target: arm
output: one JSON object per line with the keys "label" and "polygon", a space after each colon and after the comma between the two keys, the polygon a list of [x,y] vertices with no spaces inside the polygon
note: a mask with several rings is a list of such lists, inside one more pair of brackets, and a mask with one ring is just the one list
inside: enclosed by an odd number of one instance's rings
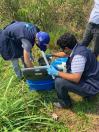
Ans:
{"label": "arm", "polygon": [[79,83],[80,80],[85,67],[86,62],[86,58],[80,55],[75,55],[71,63],[71,73],[67,73],[59,72],[59,74],[58,75],[63,78],[76,83]]}
{"label": "arm", "polygon": [[79,55],[76,55],[73,59],[71,65],[71,73],[66,73],[59,71],[58,71],[53,67],[51,66],[48,70],[48,74],[61,77],[61,78],[77,83],[79,83],[80,80],[85,67],[86,61],[86,60],[83,56]]}
{"label": "arm", "polygon": [[24,39],[20,40],[22,41],[22,46],[24,50],[23,51],[24,62],[26,65],[26,67],[30,68],[28,67],[33,67],[32,61],[30,59],[30,52],[32,48],[32,44],[28,41],[30,40]]}
{"label": "arm", "polygon": [[49,75],[58,76],[64,79],[77,83],[79,83],[80,79],[81,79],[82,73],[65,73],[57,70],[52,66],[50,66],[47,71],[48,71],[48,73]]}
{"label": "arm", "polygon": [[77,73],[72,73],[74,74],[68,73],[60,72],[58,73],[59,77],[60,77],[67,80],[77,83],[79,83],[79,82],[81,78],[81,75],[83,74]]}
{"label": "arm", "polygon": [[63,52],[59,52],[57,53],[52,53],[52,56],[59,57],[67,57],[68,55]]}
{"label": "arm", "polygon": [[33,65],[30,59],[30,53],[28,52],[24,49],[23,53],[24,51],[23,55],[24,57],[24,61],[27,67],[30,68],[28,67],[33,67]]}

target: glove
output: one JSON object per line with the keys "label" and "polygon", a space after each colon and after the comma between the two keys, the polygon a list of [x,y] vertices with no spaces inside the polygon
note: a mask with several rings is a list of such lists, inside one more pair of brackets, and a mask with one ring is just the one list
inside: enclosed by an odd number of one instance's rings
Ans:
{"label": "glove", "polygon": [[48,67],[47,71],[49,75],[56,76],[58,76],[58,72],[53,66],[49,66],[51,67]]}
{"label": "glove", "polygon": [[62,65],[57,65],[56,68],[57,70],[62,71],[63,69]]}

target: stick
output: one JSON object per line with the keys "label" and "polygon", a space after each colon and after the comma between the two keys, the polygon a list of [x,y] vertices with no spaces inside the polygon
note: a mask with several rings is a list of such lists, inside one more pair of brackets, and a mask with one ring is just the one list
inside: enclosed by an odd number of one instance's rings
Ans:
{"label": "stick", "polygon": [[[41,50],[42,55],[47,66],[50,67],[49,63],[44,52],[42,51]],[[54,78],[56,77],[52,76],[53,79],[56,79]]]}

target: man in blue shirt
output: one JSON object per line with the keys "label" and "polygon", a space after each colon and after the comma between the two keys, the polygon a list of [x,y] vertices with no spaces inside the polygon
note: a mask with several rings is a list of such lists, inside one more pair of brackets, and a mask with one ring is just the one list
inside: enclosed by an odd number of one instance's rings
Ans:
{"label": "man in blue shirt", "polygon": [[[63,72],[58,70],[52,66],[51,65],[48,69],[48,74],[52,75],[56,77],[55,82],[55,87],[59,101],[60,102],[54,103],[55,106],[60,107],[66,108],[71,106],[71,101],[70,97],[68,93],[70,91],[78,94],[88,99],[93,96],[97,94],[99,91],[99,64],[96,59],[95,55],[88,49],[84,45],[80,44],[78,44],[76,39],[75,36],[69,33],[64,33],[57,41],[57,45],[65,52],[61,53],[63,52],[56,54],[59,56],[60,53],[60,56],[66,56],[65,51],[69,51],[68,53],[69,56],[67,62],[66,61],[66,66],[67,72]],[[70,51],[71,53],[70,55],[69,53]]]}
{"label": "man in blue shirt", "polygon": [[86,28],[86,30],[84,34],[83,40],[82,44],[83,42],[83,45],[88,46],[92,39],[94,39],[95,46],[94,47],[94,52],[96,57],[98,57],[99,53],[99,0],[94,0],[94,7],[91,13],[88,24]]}
{"label": "man in blue shirt", "polygon": [[22,78],[22,76],[20,68],[18,63],[18,59],[21,58],[22,58],[23,63],[25,67],[33,67],[32,61],[31,58],[31,50],[35,43],[42,51],[46,51],[47,47],[48,42],[49,44],[50,39],[49,34],[45,32],[40,31],[38,27],[35,25],[30,23],[24,22],[15,21],[8,25],[1,31],[0,36],[0,53],[2,57],[6,60],[11,60],[13,65],[14,70],[18,78]]}

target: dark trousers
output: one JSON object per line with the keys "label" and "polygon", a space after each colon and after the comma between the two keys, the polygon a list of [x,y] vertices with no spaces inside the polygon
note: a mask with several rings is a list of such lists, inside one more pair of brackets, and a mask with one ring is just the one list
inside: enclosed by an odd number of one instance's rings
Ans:
{"label": "dark trousers", "polygon": [[[21,69],[19,63],[19,59],[13,59],[11,60],[13,68],[17,77],[20,79],[22,79],[22,74]],[[24,68],[25,67],[27,66],[25,65],[23,57],[20,58],[21,60]]]}
{"label": "dark trousers", "polygon": [[94,41],[94,52],[96,56],[96,58],[99,54],[99,24],[89,23],[88,23],[84,34],[82,43],[86,46],[88,46],[93,38]]}
{"label": "dark trousers", "polygon": [[92,90],[93,88],[91,86],[87,87],[87,85],[82,83],[81,85],[81,83],[79,84],[73,83],[67,80],[65,80],[61,78],[56,78],[55,81],[55,87],[59,101],[62,105],[69,105],[71,102],[70,98],[68,94],[69,90],[71,92],[73,92],[77,94],[82,96],[83,97],[88,97],[93,96]]}

